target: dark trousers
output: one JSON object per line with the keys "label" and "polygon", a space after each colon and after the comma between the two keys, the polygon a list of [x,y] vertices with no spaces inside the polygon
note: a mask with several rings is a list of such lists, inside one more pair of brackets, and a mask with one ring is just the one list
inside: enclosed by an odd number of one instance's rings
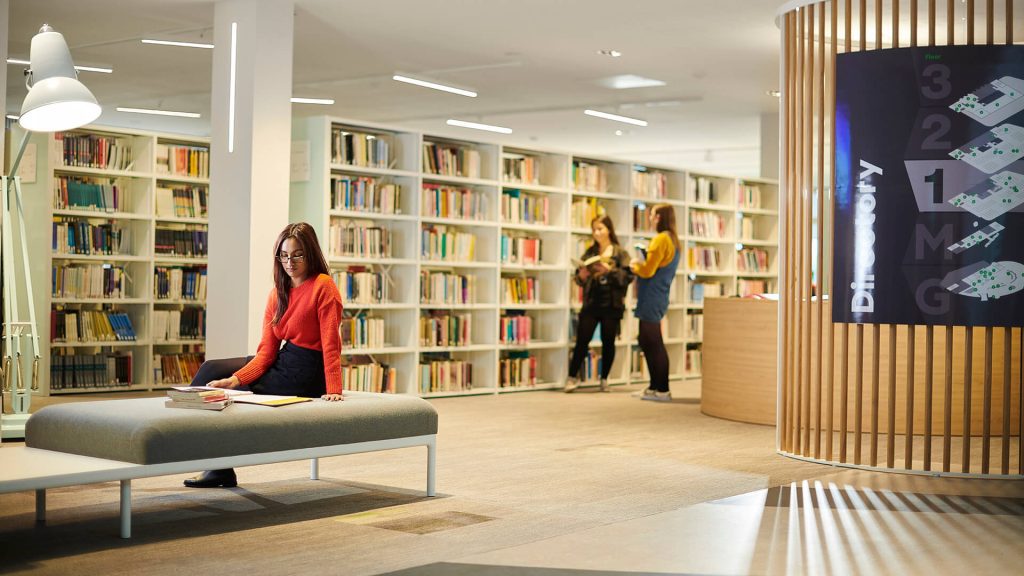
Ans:
{"label": "dark trousers", "polygon": [[[297,346],[288,342],[279,350],[275,363],[257,380],[251,383],[247,388],[258,394],[285,395],[318,398],[326,393],[326,385],[322,352]],[[254,356],[208,360],[203,363],[192,381],[192,386],[203,386],[212,381],[229,377],[248,363]]]}
{"label": "dark trousers", "polygon": [[615,340],[619,332],[621,321],[621,312],[616,310],[596,311],[582,310],[579,314],[575,345],[569,368],[569,377],[578,377],[583,362],[589,350],[589,344],[599,323],[601,327],[602,350],[601,369],[601,379],[607,379],[614,361],[616,351]]}
{"label": "dark trousers", "polygon": [[664,392],[669,392],[669,358],[663,341],[660,322],[639,321],[639,331],[638,338],[639,344],[644,354],[650,377],[650,388],[657,391]]}

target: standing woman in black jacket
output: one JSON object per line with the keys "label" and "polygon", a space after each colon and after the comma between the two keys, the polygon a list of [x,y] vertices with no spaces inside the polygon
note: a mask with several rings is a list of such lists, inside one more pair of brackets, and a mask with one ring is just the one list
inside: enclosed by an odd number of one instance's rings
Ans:
{"label": "standing woman in black jacket", "polygon": [[579,387],[579,372],[597,326],[601,326],[602,351],[600,385],[601,392],[608,392],[608,379],[615,356],[615,340],[618,334],[625,307],[625,295],[634,275],[629,265],[630,257],[620,245],[611,219],[606,214],[595,218],[591,223],[593,241],[580,259],[584,264],[577,268],[574,281],[583,288],[582,307],[579,314],[575,345],[569,368],[568,380],[563,391],[572,392]]}

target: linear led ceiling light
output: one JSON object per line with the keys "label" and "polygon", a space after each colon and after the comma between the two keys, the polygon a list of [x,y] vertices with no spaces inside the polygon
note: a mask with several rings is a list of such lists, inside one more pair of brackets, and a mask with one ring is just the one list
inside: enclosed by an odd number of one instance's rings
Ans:
{"label": "linear led ceiling light", "polygon": [[[112,73],[114,69],[106,67],[80,66],[74,65],[74,70],[83,71],[105,73]],[[30,61],[26,60],[13,58],[9,58],[5,61],[9,64],[20,65],[30,65]]]}
{"label": "linear led ceiling light", "polygon": [[471,122],[453,119],[448,119],[446,123],[448,125],[474,129],[506,134],[510,134],[513,132],[510,128]]}
{"label": "linear led ceiling light", "polygon": [[329,105],[333,105],[336,101],[333,99],[305,98],[299,97],[293,97],[289,100],[293,103],[312,104]]}
{"label": "linear led ceiling light", "polygon": [[151,39],[142,39],[141,42],[145,44],[161,45],[182,47],[186,47],[208,49],[213,49],[215,45],[206,43],[186,42]]}
{"label": "linear led ceiling light", "polygon": [[472,91],[466,90],[445,85],[412,78],[397,74],[393,76],[393,80],[406,83],[451,93],[471,97],[477,97],[477,93]]}
{"label": "linear led ceiling light", "polygon": [[639,126],[648,126],[648,121],[637,119],[619,115],[607,113],[589,109],[588,109],[583,112],[588,115],[614,121],[626,123]]}
{"label": "linear led ceiling light", "polygon": [[201,117],[201,114],[197,113],[174,111],[125,107],[117,107],[116,111],[123,112],[144,114],[193,118],[197,118]]}

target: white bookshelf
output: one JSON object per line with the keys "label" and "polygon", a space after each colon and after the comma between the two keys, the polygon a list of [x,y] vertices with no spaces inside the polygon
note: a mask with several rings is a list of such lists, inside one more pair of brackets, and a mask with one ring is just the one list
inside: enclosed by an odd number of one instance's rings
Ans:
{"label": "white bookshelf", "polygon": [[[293,140],[309,142],[310,172],[308,180],[291,183],[290,220],[306,220],[315,226],[326,250],[331,246],[325,235],[338,219],[364,220],[393,232],[391,258],[338,257],[325,250],[333,270],[358,264],[390,278],[390,299],[379,303],[345,303],[346,314],[371,314],[385,318],[385,346],[371,351],[374,360],[397,368],[397,392],[428,397],[499,393],[558,388],[564,384],[572,342],[569,323],[580,307],[574,300],[570,258],[579,254],[579,242],[589,237],[589,214],[584,207],[600,207],[613,218],[621,244],[632,252],[634,242],[650,240],[654,233],[633,225],[634,216],[658,201],[674,205],[683,253],[672,293],[665,328],[673,381],[699,376],[699,368],[687,371],[683,358],[700,352],[702,338],[689,330],[693,317],[703,313],[702,304],[690,300],[691,285],[701,282],[721,283],[723,294],[736,295],[741,280],[763,280],[772,291],[777,275],[778,194],[776,182],[693,173],[680,169],[637,164],[623,160],[506,145],[488,141],[443,137],[372,123],[336,118],[318,117],[293,120]],[[398,214],[339,211],[331,204],[331,181],[347,173],[402,185]],[[370,135],[390,143],[390,158],[380,166],[366,167],[332,161],[332,133],[335,129]],[[472,388],[456,390],[426,390],[421,388],[417,369],[422,359],[439,353],[472,364]],[[419,319],[433,312],[469,316],[473,335],[468,342],[453,346],[427,346],[419,343]],[[633,289],[629,290],[611,383],[624,384],[647,382],[646,370],[632,367],[636,341]],[[476,236],[473,258],[449,261],[423,256],[424,229],[435,228]],[[425,272],[471,278],[474,294],[471,301],[452,303],[422,302],[419,277]],[[536,356],[537,379],[533,385],[497,385],[505,357],[524,355]],[[536,262],[505,262],[501,254],[502,237],[540,238],[542,250]],[[498,335],[504,316],[510,313],[530,316],[532,326],[529,343],[505,344]],[[481,200],[477,212],[453,214],[432,210],[438,189]],[[474,170],[451,168],[434,173],[423,153],[424,145],[452,151],[449,156],[472,157]],[[706,238],[688,234],[691,214],[713,213],[724,222],[721,235]],[[713,272],[687,263],[687,247],[711,247],[720,251],[720,267]],[[740,271],[736,266],[739,249],[762,248],[767,254],[767,272]],[[508,301],[505,284],[512,278],[534,281],[535,296],[525,302]],[[741,201],[738,193],[746,186],[758,186],[759,203]],[[716,195],[698,194],[698,182],[713,181]],[[508,209],[511,201],[502,197],[515,197],[520,212]],[[743,236],[744,217],[752,220]],[[546,209],[523,214],[542,204]],[[345,355],[364,352],[344,349]],[[598,341],[589,347],[599,353]]]}
{"label": "white bookshelf", "polygon": [[[197,203],[200,195],[208,202],[209,143],[205,140],[174,135],[89,126],[60,134],[32,134],[30,141],[36,152],[35,172],[23,182],[24,209],[32,225],[27,227],[41,348],[39,395],[148,390],[170,386],[175,382],[158,382],[154,355],[202,354],[205,346],[202,324],[177,325],[192,329],[154,334],[154,317],[170,310],[196,319],[206,311],[203,295],[184,293],[181,297],[157,298],[155,271],[189,269],[205,275],[208,220]],[[50,317],[70,313],[80,316],[93,310],[127,314],[135,340],[110,340],[114,336],[98,325],[91,326],[94,338],[83,332],[76,339]],[[125,360],[114,382],[95,374],[79,379],[74,386],[60,384],[57,374],[66,354],[77,355],[83,369],[91,363],[97,374],[106,356],[131,354],[130,375]],[[120,292],[90,293],[72,272],[62,275],[69,290],[54,296],[55,269],[88,270],[93,276],[111,274],[113,270],[123,270]],[[170,196],[170,212],[163,189],[190,190],[189,202]],[[99,205],[93,204],[88,185],[107,186]],[[201,149],[205,154],[176,153],[169,163],[165,158],[174,147]],[[80,233],[96,234],[92,252],[87,254]],[[100,138],[89,157],[82,141],[86,137]],[[106,241],[121,235],[116,247]],[[64,147],[76,137],[80,145]],[[74,248],[68,238],[73,233],[76,238]],[[17,139],[21,129],[13,128]]]}

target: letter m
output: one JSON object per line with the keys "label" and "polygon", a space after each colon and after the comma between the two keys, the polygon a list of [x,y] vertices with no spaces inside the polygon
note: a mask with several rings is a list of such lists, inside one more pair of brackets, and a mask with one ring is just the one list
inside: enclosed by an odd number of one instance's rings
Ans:
{"label": "letter m", "polygon": [[945,248],[953,243],[953,228],[951,224],[944,225],[938,233],[933,236],[925,224],[917,224],[915,236],[915,259],[919,261],[924,259],[926,245],[933,252],[937,250],[942,251],[944,260],[948,260],[952,259],[952,253]]}

